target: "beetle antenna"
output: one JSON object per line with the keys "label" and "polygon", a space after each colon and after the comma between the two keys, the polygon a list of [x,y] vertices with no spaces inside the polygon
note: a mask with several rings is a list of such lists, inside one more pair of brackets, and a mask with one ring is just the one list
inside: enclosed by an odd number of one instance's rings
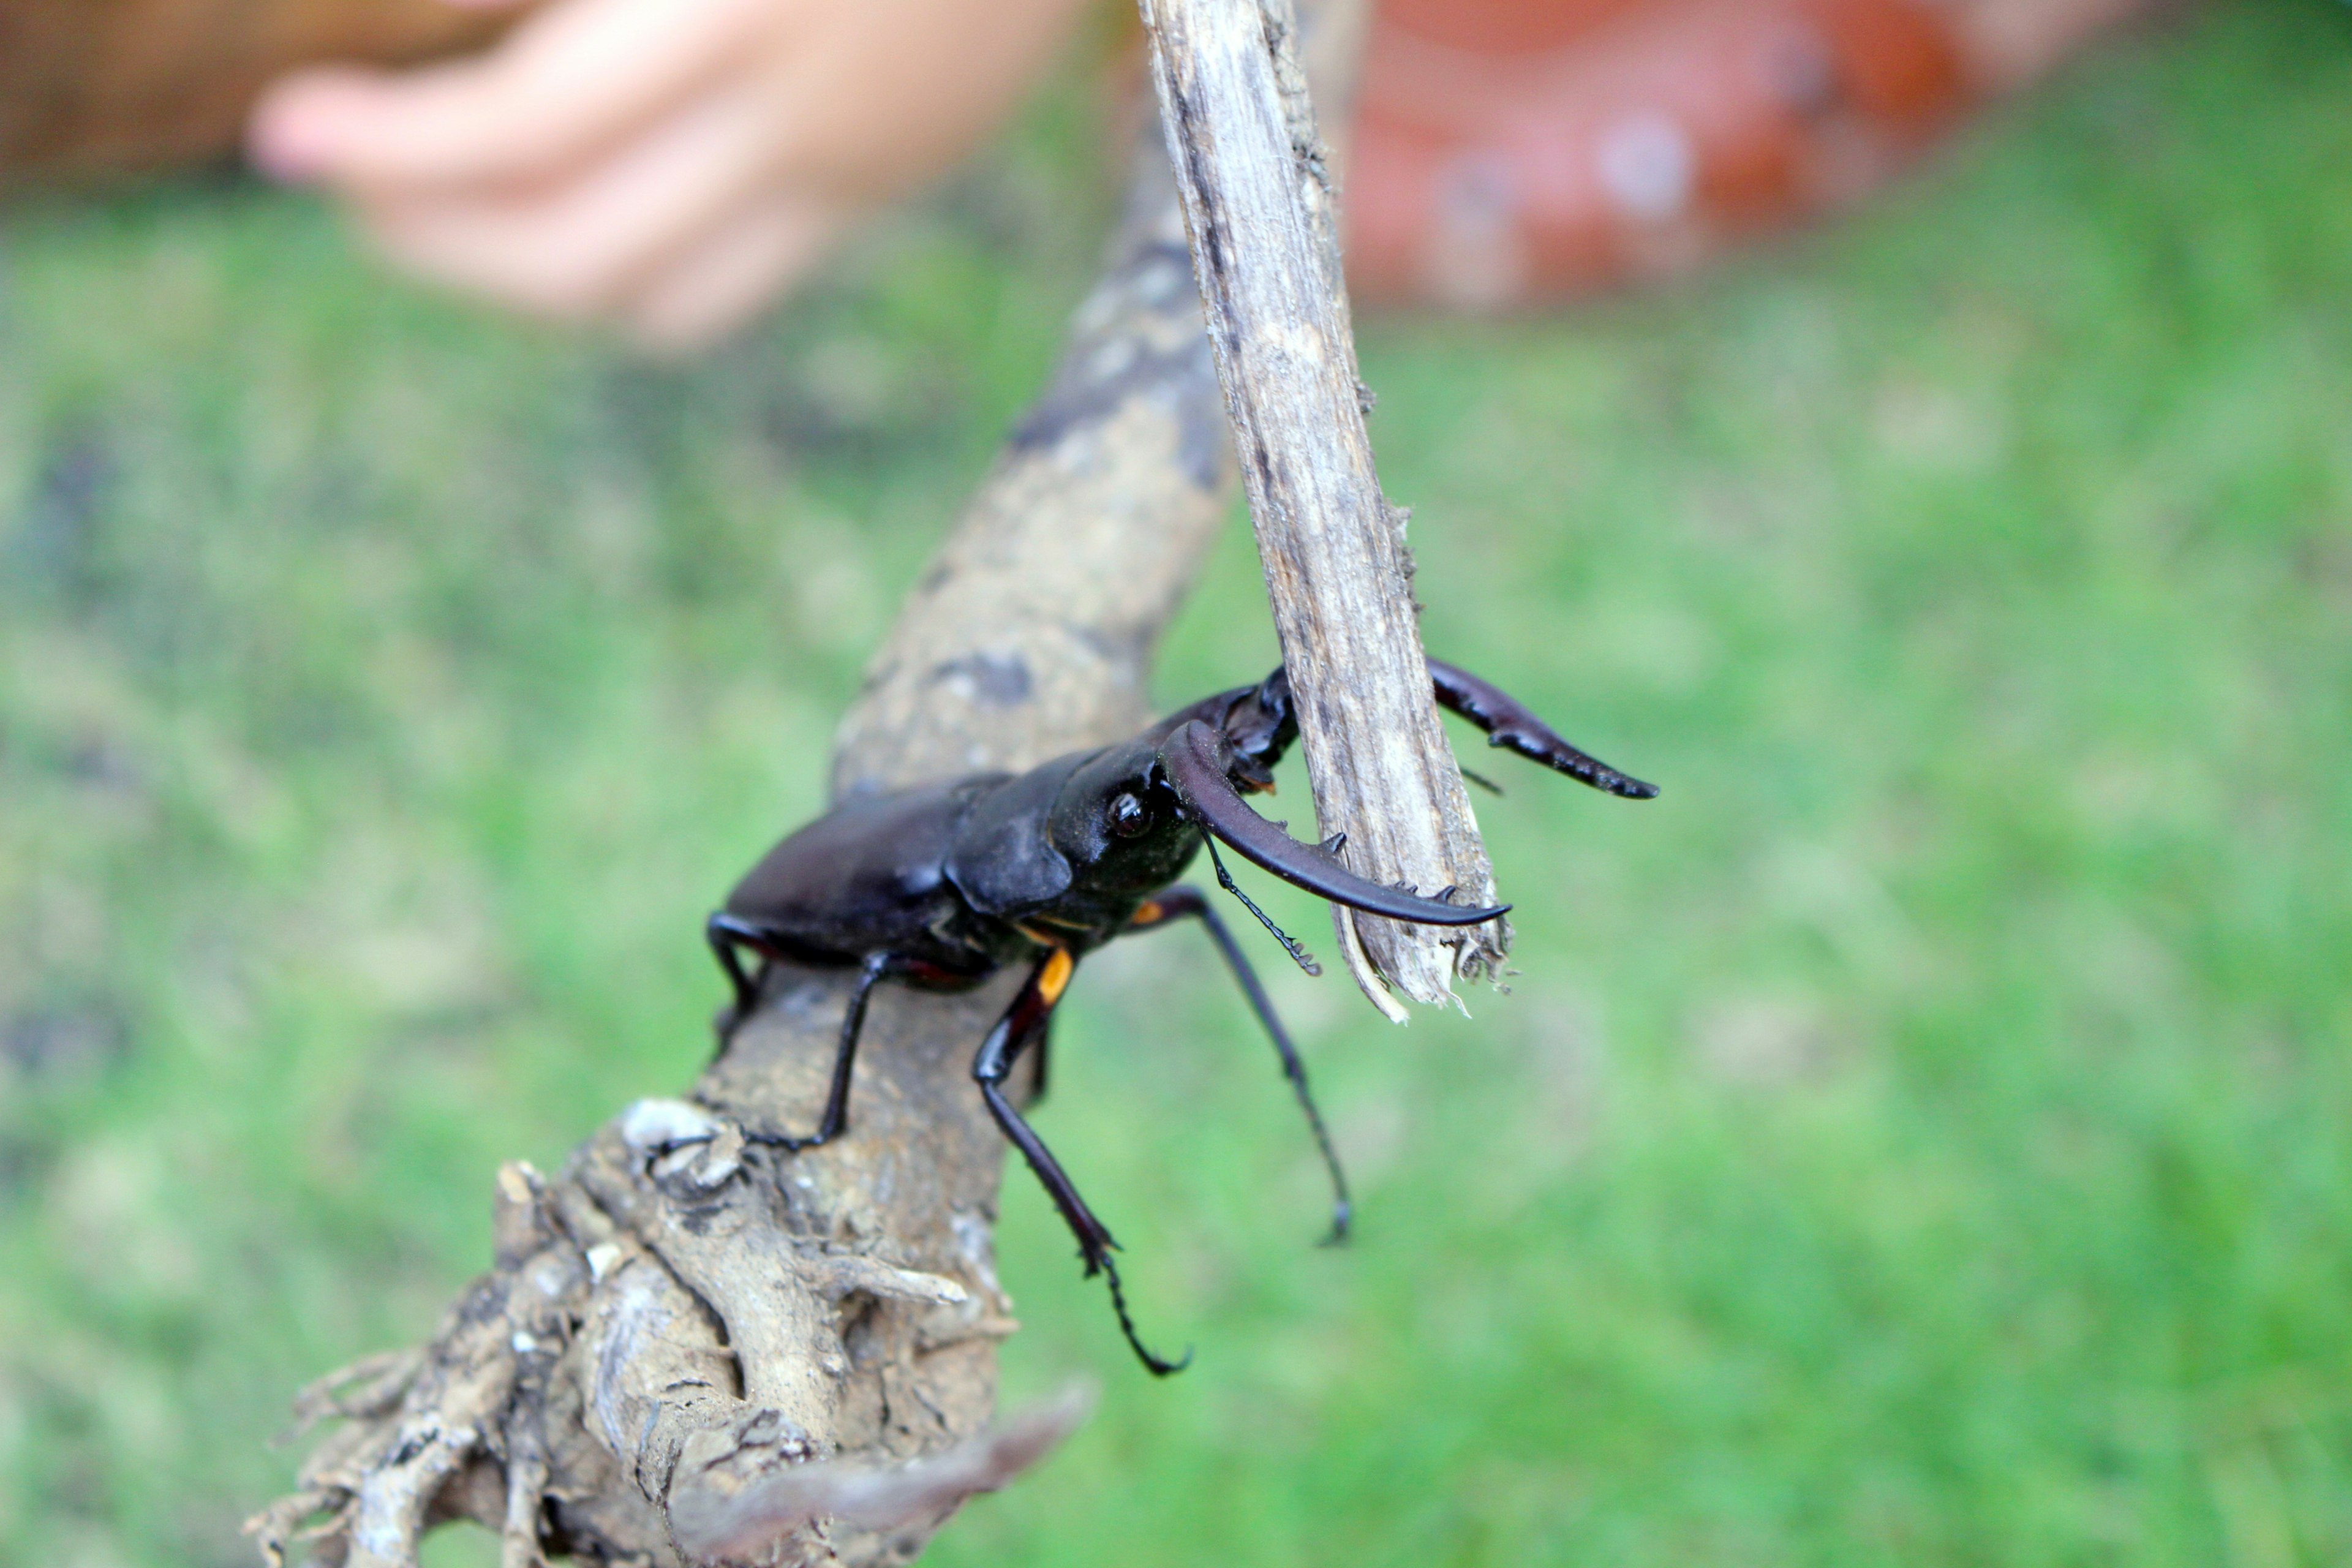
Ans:
{"label": "beetle antenna", "polygon": [[1501,784],[1467,767],[1459,767],[1459,771],[1466,781],[1498,797],[1506,795],[1507,792]]}
{"label": "beetle antenna", "polygon": [[1303,971],[1310,976],[1319,976],[1322,972],[1318,962],[1298,942],[1281,929],[1233,879],[1222,860],[1213,835],[1203,832],[1203,841],[1207,846],[1219,886],[1234,897],[1263,924]]}

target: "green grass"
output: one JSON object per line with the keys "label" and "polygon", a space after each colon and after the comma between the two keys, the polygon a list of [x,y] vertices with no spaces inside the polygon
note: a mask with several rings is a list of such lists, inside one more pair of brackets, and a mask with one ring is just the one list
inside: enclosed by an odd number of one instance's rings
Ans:
{"label": "green grass", "polygon": [[[1854,222],[1685,287],[1548,321],[1373,323],[1364,349],[1385,476],[1413,521],[1432,647],[1498,679],[1667,795],[1636,809],[1521,773],[1482,811],[1521,930],[1515,994],[1393,1031],[1328,982],[1278,975],[1363,1188],[1359,1244],[1316,1251],[1317,1173],[1265,1054],[1192,935],[1114,950],[1081,977],[1043,1124],[1124,1238],[1147,1331],[1201,1357],[1166,1385],[1135,1373],[1041,1198],[1009,1180],[1003,1262],[1028,1327],[1007,1353],[1016,1392],[1096,1368],[1103,1407],[1047,1472],[970,1510],[935,1549],[939,1563],[2167,1564],[2273,1568],[2352,1554],[2352,15],[2318,0],[2268,0],[2130,44],[1978,130],[1924,177]],[[72,1568],[244,1563],[236,1521],[284,1484],[292,1459],[264,1446],[298,1383],[359,1352],[418,1338],[487,1253],[489,1174],[502,1156],[553,1161],[614,1108],[688,1079],[719,994],[698,920],[772,836],[815,809],[830,724],[900,589],[1047,364],[1107,203],[1054,116],[748,342],[675,374],[387,284],[311,205],[239,185],[188,186],[6,214],[0,298],[0,1561]],[[1170,700],[1260,673],[1271,651],[1254,563],[1235,529],[1170,647]]]}

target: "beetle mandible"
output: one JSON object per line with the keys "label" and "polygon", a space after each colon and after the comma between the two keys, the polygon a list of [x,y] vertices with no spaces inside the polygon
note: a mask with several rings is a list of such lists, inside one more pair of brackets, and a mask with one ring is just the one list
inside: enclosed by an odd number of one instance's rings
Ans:
{"label": "beetle mandible", "polygon": [[[1234,936],[1198,888],[1173,884],[1204,842],[1220,885],[1238,898],[1310,974],[1318,966],[1235,886],[1217,852],[1218,840],[1275,875],[1349,908],[1397,920],[1458,926],[1495,920],[1509,909],[1456,906],[1452,887],[1430,896],[1360,878],[1339,863],[1344,834],[1318,845],[1300,842],[1249,807],[1243,795],[1272,789],[1272,770],[1298,735],[1286,673],[1278,668],[1261,683],[1220,693],[1179,710],[1129,742],[1063,756],[1022,774],[992,773],[848,801],[784,838],[743,878],[706,927],[709,941],[734,991],[720,1029],[722,1046],[754,1006],[771,963],[856,968],[819,1125],[806,1135],[751,1132],[752,1139],[794,1150],[828,1142],[845,1131],[856,1047],[873,987],[887,978],[934,990],[970,987],[1008,964],[1029,964],[1028,979],[982,1043],[971,1070],[992,1117],[1031,1167],[1077,1240],[1087,1276],[1105,1274],[1123,1336],[1147,1369],[1164,1376],[1189,1362],[1157,1356],[1138,1337],[1110,1253],[1117,1243],[1003,1089],[1024,1052],[1037,1049],[1041,1081],[1046,1029],[1079,958],[1118,936],[1191,917],[1202,922],[1273,1043],[1306,1116],[1334,1188],[1333,1241],[1345,1237],[1351,1214],[1345,1179],[1297,1051]],[[1436,700],[1486,731],[1490,742],[1614,795],[1643,800],[1658,792],[1578,751],[1508,695],[1455,667],[1428,660]],[[752,974],[740,962],[744,949],[761,960]]]}

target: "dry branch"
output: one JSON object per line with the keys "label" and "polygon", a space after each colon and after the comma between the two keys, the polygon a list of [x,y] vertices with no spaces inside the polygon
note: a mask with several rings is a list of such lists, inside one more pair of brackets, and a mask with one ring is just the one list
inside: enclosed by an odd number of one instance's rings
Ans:
{"label": "dry branch", "polygon": [[[1141,0],[1170,154],[1177,174],[1204,315],[1234,430],[1284,658],[1294,692],[1321,835],[1345,833],[1349,868],[1382,882],[1458,889],[1467,902],[1492,903],[1493,874],[1433,704],[1412,600],[1404,514],[1383,497],[1364,424],[1370,398],[1360,379],[1337,244],[1330,172],[1295,51],[1290,0]],[[1343,950],[1367,994],[1393,1018],[1402,1015],[1361,961],[1408,997],[1429,1004],[1451,999],[1451,976],[1487,973],[1500,963],[1508,933],[1502,921],[1470,929],[1405,925],[1335,910]]]}

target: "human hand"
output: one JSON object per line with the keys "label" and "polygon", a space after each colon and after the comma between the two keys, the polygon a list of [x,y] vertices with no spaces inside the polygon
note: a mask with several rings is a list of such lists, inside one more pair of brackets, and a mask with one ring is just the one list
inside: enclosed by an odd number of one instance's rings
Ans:
{"label": "human hand", "polygon": [[383,252],[414,272],[544,318],[614,323],[650,348],[682,351],[721,336],[804,273],[851,219],[944,169],[995,125],[1049,60],[1086,0],[551,0],[481,57],[401,73],[346,66],[298,70],[271,86],[248,121],[247,146],[257,165],[280,179],[320,184],[343,198]]}

